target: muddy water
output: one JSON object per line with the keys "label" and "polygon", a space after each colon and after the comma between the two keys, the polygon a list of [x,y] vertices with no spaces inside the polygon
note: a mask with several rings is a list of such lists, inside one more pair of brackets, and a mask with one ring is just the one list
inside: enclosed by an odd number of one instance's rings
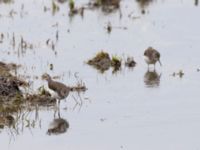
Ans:
{"label": "muddy water", "polygon": [[[199,19],[200,10],[197,1],[179,0],[152,1],[145,5],[140,4],[134,0],[122,0],[121,5],[121,14],[118,10],[108,14],[99,9],[91,10],[85,10],[84,17],[77,15],[71,18],[68,15],[68,3],[59,4],[60,10],[52,14],[52,3],[41,0],[21,0],[8,4],[0,3],[0,32],[5,35],[0,45],[1,61],[18,63],[22,65],[17,74],[25,77],[32,84],[31,91],[35,91],[42,85],[48,86],[40,77],[45,71],[54,76],[60,76],[59,81],[72,85],[77,82],[77,77],[85,83],[88,89],[85,93],[71,93],[67,99],[60,104],[60,116],[69,122],[69,129],[63,134],[49,136],[47,132],[49,125],[58,115],[54,116],[54,109],[44,107],[37,109],[26,109],[24,115],[19,119],[15,129],[6,127],[0,131],[0,143],[1,149],[19,150],[46,149],[69,149],[73,150],[82,149],[125,149],[129,150],[136,149],[146,150],[193,149],[199,149],[200,129],[200,103],[199,98],[200,74],[196,71],[200,66],[200,48],[199,44],[200,32],[200,23]],[[133,69],[123,68],[114,75],[111,69],[102,74],[84,63],[102,49],[112,54],[124,57],[133,55],[138,65]],[[156,71],[149,72],[143,58],[143,52],[148,46],[152,46],[160,51],[161,55],[162,67],[157,64]],[[21,37],[27,42],[33,47],[22,50],[19,48]],[[106,28],[109,21],[112,26],[112,32],[108,34]],[[75,105],[74,98],[83,101],[83,106]],[[181,70],[185,73],[181,79],[178,75],[171,75]],[[85,5],[87,1],[76,2],[77,6]],[[53,64],[53,70],[50,70],[49,64]],[[52,49],[52,41],[55,45],[55,49]],[[58,40],[55,39],[58,31]],[[140,13],[145,9],[145,14]],[[49,40],[50,44],[45,43]]]}

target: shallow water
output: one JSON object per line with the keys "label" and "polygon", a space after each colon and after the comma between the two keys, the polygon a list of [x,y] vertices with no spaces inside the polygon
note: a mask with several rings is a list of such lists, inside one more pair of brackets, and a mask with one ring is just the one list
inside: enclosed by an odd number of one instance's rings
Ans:
{"label": "shallow water", "polygon": [[[199,99],[200,73],[196,71],[200,66],[200,51],[199,41],[200,35],[199,6],[195,6],[195,1],[187,0],[161,0],[153,1],[143,8],[134,0],[122,0],[121,5],[121,16],[118,10],[108,14],[99,9],[93,10],[85,10],[84,17],[77,15],[71,18],[68,15],[68,4],[59,4],[60,10],[53,15],[50,9],[44,13],[44,7],[51,8],[51,1],[37,0],[21,0],[8,4],[0,3],[0,32],[5,35],[0,47],[1,61],[23,64],[17,73],[27,78],[32,84],[32,90],[36,91],[39,86],[47,84],[39,77],[46,72],[55,76],[61,76],[57,80],[73,86],[77,81],[76,74],[86,85],[88,90],[78,96],[76,93],[71,93],[67,99],[61,102],[60,115],[69,122],[69,128],[65,134],[47,136],[48,127],[54,118],[54,109],[48,108],[26,110],[24,119],[20,119],[16,129],[6,128],[0,130],[0,143],[1,149],[17,150],[34,149],[69,149],[73,150],[82,149],[121,149],[160,150],[179,149],[184,150],[200,148],[200,129],[200,103]],[[126,57],[133,56],[137,63],[134,69],[123,68],[114,75],[111,69],[102,74],[84,63],[101,50],[105,50],[111,54]],[[162,66],[156,65],[156,72],[149,72],[143,58],[143,52],[148,46],[152,46],[160,51]],[[21,36],[26,41],[33,44],[33,49],[18,50]],[[55,51],[45,44],[48,39],[55,43]],[[172,76],[173,72],[178,72],[183,69],[184,75],[181,79],[179,76]],[[76,106],[73,97],[83,101],[83,106]],[[109,21],[113,27],[111,33],[107,33],[106,27]],[[86,4],[87,0],[76,2],[78,6]],[[13,33],[15,37],[15,48],[12,44]],[[52,72],[49,67],[51,63],[54,66]],[[59,35],[56,43],[56,34],[57,30]],[[10,16],[11,9],[15,12]],[[145,8],[145,14],[140,13]],[[118,27],[127,27],[125,30]],[[35,79],[38,75],[39,79]]]}

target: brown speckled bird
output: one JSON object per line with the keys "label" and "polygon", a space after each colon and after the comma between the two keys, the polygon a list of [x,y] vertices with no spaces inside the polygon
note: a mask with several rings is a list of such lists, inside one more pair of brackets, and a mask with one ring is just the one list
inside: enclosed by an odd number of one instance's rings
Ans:
{"label": "brown speckled bird", "polygon": [[65,99],[69,94],[69,93],[71,90],[71,88],[62,83],[52,80],[52,79],[49,74],[46,73],[42,75],[42,78],[46,80],[48,83],[49,90],[50,89],[54,91],[56,95],[55,97],[60,101],[61,99]]}
{"label": "brown speckled bird", "polygon": [[144,58],[147,64],[148,64],[148,67],[149,69],[149,65],[152,64],[154,65],[154,69],[155,67],[156,62],[158,61],[161,66],[162,66],[160,59],[160,53],[158,51],[151,47],[150,47],[146,49],[144,53]]}

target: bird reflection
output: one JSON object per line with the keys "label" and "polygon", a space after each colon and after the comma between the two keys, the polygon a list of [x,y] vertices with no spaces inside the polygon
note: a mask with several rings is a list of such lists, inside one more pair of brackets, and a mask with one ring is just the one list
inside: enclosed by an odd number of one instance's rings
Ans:
{"label": "bird reflection", "polygon": [[66,132],[69,127],[69,125],[68,121],[64,120],[66,119],[60,118],[56,118],[58,119],[54,119],[50,124],[47,132],[48,135],[55,134],[53,135],[58,135]]}
{"label": "bird reflection", "polygon": [[144,78],[144,82],[147,87],[158,87],[160,83],[161,74],[159,74],[155,71],[157,70],[151,71],[149,70],[145,73]]}
{"label": "bird reflection", "polygon": [[198,6],[199,0],[195,0],[195,6]]}

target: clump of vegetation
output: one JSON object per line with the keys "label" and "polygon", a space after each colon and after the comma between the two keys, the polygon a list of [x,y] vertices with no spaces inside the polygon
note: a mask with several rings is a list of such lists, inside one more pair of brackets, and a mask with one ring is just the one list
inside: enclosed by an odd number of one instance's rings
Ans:
{"label": "clump of vegetation", "polygon": [[83,18],[85,8],[84,7],[76,8],[75,5],[75,1],[74,0],[70,0],[69,3],[69,8],[70,12],[69,10],[69,16],[74,16],[76,14],[80,14]]}
{"label": "clump of vegetation", "polygon": [[20,89],[20,87],[27,87],[28,85],[29,84],[25,81],[17,77],[12,75],[10,72],[13,69],[17,69],[18,65],[12,63],[8,63],[0,62],[0,113],[7,114],[20,111],[23,107],[24,99],[22,92]]}
{"label": "clump of vegetation", "polygon": [[56,104],[56,99],[50,96],[37,94],[32,94],[34,95],[28,95],[26,99],[29,103],[33,105],[46,106],[51,106]]}
{"label": "clump of vegetation", "polygon": [[17,112],[21,111],[24,107],[24,98],[21,94],[17,94],[14,96],[4,96],[0,95],[0,113],[3,114],[8,114]]}
{"label": "clump of vegetation", "polygon": [[119,57],[115,56],[112,56],[111,63],[111,65],[114,69],[114,71],[118,71],[121,67],[121,63],[122,61]]}
{"label": "clump of vegetation", "polygon": [[112,29],[112,26],[110,22],[109,21],[106,28],[108,33],[111,33]]}
{"label": "clump of vegetation", "polygon": [[72,12],[75,8],[75,4],[74,0],[70,0],[69,3],[70,12],[71,10]]}
{"label": "clump of vegetation", "polygon": [[[113,73],[115,73],[115,72],[120,70],[122,67],[122,59],[120,57],[116,56],[112,56],[112,58],[110,58],[109,54],[106,52],[102,51],[98,53],[97,53],[95,57],[89,60],[88,60],[87,64],[88,64],[95,67],[97,69],[101,71],[102,73],[107,70],[111,67],[113,68]],[[133,57],[128,57],[125,61],[125,66],[130,68],[135,67],[136,63],[137,62],[135,62]]]}
{"label": "clump of vegetation", "polygon": [[26,97],[26,101],[34,105],[45,106],[53,105],[56,104],[56,99],[52,97],[50,93],[43,87],[45,86],[41,86],[38,90],[38,94],[28,94]]}
{"label": "clump of vegetation", "polygon": [[10,71],[17,70],[20,66],[20,65],[13,63],[7,63],[0,61],[0,76],[7,77],[13,77],[11,73],[10,72]]}
{"label": "clump of vegetation", "polygon": [[26,87],[30,85],[25,81],[16,76],[12,75],[12,69],[17,69],[18,67],[18,65],[12,63],[8,63],[0,62],[0,70],[1,68],[0,75],[0,127],[2,128],[7,127],[16,129],[15,128],[16,122],[16,118],[13,117],[14,114],[17,114],[23,112],[21,111],[25,109],[25,102],[26,102],[24,97],[23,92],[20,88],[21,87]]}
{"label": "clump of vegetation", "polygon": [[69,10],[70,8],[69,16],[73,16],[79,12],[79,11],[76,7],[75,9],[75,4],[74,0],[69,0]]}
{"label": "clump of vegetation", "polygon": [[184,74],[184,73],[181,69],[178,73],[179,77],[182,78]]}
{"label": "clump of vegetation", "polygon": [[11,76],[0,76],[0,101],[9,101],[13,100],[12,101],[23,98],[22,93],[22,92],[19,87],[22,86],[27,86],[24,84],[28,84],[26,82],[19,80],[15,77]]}
{"label": "clump of vegetation", "polygon": [[120,4],[120,0],[96,0],[94,4],[97,6],[113,6],[117,8],[119,8]]}
{"label": "clump of vegetation", "polygon": [[178,76],[181,78],[185,75],[184,74],[183,70],[179,70],[178,72],[174,72],[172,75],[173,77]]}
{"label": "clump of vegetation", "polygon": [[110,68],[111,64],[111,60],[109,54],[106,52],[102,51],[98,53],[97,53],[95,57],[89,60],[88,60],[87,64],[88,64],[94,67],[102,72],[102,73]]}
{"label": "clump of vegetation", "polygon": [[144,14],[146,13],[146,10],[145,10],[148,5],[154,1],[152,0],[136,0],[138,3],[141,9],[141,13]]}
{"label": "clump of vegetation", "polygon": [[98,63],[105,59],[110,61],[110,58],[108,53],[103,51],[102,51],[98,53],[97,52],[96,56],[88,61],[88,64],[92,65],[96,64],[100,64]]}
{"label": "clump of vegetation", "polygon": [[53,70],[54,67],[53,64],[50,64],[49,66],[50,70]]}
{"label": "clump of vegetation", "polygon": [[120,0],[95,0],[95,2],[93,3],[89,3],[92,8],[95,7],[101,7],[104,12],[109,12],[107,13],[112,12],[114,11],[112,10],[115,10],[119,8],[120,6]]}
{"label": "clump of vegetation", "polygon": [[109,54],[106,52],[102,51],[98,53],[97,53],[95,57],[89,60],[88,60],[87,64],[88,64],[96,68],[96,69],[101,71],[102,73],[107,70],[111,67],[113,68],[113,72],[115,72],[121,69],[122,59],[116,56],[112,56],[112,58],[110,58]]}
{"label": "clump of vegetation", "polygon": [[130,68],[135,67],[136,63],[133,57],[128,57],[125,62],[125,66]]}
{"label": "clump of vegetation", "polygon": [[15,118],[11,115],[2,115],[4,116],[0,116],[0,128],[4,128],[6,126],[10,127],[13,126],[14,128]]}
{"label": "clump of vegetation", "polygon": [[43,96],[41,95],[50,96],[52,95],[43,87],[45,86],[42,86],[38,88],[38,95]]}

